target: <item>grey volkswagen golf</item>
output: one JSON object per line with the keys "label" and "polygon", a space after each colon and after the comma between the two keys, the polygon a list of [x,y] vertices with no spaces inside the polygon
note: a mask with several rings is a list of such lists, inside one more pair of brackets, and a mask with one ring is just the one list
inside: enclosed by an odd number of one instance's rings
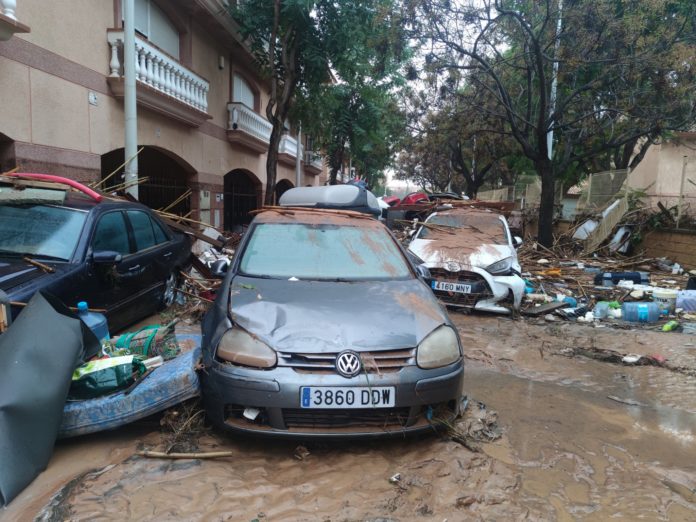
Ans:
{"label": "grey volkswagen golf", "polygon": [[215,302],[203,321],[203,395],[207,414],[215,425],[232,431],[293,437],[351,437],[405,434],[430,429],[435,419],[452,420],[458,413],[463,381],[462,347],[455,327],[399,244],[381,223],[360,213],[288,208],[262,211],[255,217],[226,275]]}

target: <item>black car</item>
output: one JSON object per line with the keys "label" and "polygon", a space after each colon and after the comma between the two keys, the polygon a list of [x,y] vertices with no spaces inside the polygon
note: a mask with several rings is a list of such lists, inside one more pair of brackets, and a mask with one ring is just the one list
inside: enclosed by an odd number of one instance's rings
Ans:
{"label": "black car", "polygon": [[[115,332],[173,302],[180,270],[190,264],[191,244],[188,236],[174,232],[160,220],[154,212],[143,205],[122,200],[96,200],[76,192],[64,191],[65,195],[55,202],[18,196],[0,199],[0,289],[9,295],[10,301],[27,302],[36,291],[43,290],[56,296],[69,306],[75,306],[78,301],[87,301],[90,308],[105,309],[110,331]],[[11,315],[16,316],[22,308],[13,305]],[[12,187],[0,187],[7,193]]]}

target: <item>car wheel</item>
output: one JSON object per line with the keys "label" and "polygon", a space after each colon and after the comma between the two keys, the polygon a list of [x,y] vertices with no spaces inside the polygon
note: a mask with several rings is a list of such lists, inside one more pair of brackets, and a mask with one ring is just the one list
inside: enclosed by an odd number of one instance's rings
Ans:
{"label": "car wheel", "polygon": [[176,271],[172,271],[169,275],[165,281],[165,285],[161,300],[161,307],[166,308],[170,306],[175,302],[176,296],[176,290],[178,286],[178,279]]}

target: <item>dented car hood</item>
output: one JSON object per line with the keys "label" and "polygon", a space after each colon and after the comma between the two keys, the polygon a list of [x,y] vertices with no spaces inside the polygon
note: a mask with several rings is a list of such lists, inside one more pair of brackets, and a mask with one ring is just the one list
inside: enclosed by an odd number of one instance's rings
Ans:
{"label": "dented car hood", "polygon": [[418,279],[385,281],[346,282],[294,281],[235,276],[230,287],[230,314],[233,321],[277,351],[293,353],[337,352],[347,349],[370,351],[409,348],[415,347],[438,326],[449,322],[445,312],[435,299],[429,288]]}
{"label": "dented car hood", "polygon": [[448,262],[457,262],[464,268],[478,267],[483,269],[498,261],[511,257],[516,261],[516,252],[513,246],[492,244],[475,244],[465,245],[449,244],[439,240],[421,239],[414,239],[407,248],[425,262],[426,266],[431,268],[444,266]]}

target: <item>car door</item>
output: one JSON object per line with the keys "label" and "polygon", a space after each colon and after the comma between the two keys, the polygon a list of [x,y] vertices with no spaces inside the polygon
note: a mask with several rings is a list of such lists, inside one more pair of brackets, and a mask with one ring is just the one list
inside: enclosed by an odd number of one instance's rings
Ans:
{"label": "car door", "polygon": [[[124,324],[122,317],[125,303],[130,291],[128,275],[131,264],[127,259],[131,254],[131,242],[126,220],[122,211],[114,210],[103,214],[97,218],[90,242],[87,263],[88,284],[84,285],[85,300],[89,303],[90,307],[106,309],[110,328],[114,329]],[[122,256],[122,261],[109,263],[98,263],[94,261],[94,253],[114,252]]]}
{"label": "car door", "polygon": [[155,220],[152,220],[148,212],[144,210],[130,210],[126,212],[135,244],[136,252],[134,256],[141,268],[143,277],[142,290],[146,292],[148,301],[156,307],[159,303],[165,281],[173,269],[172,263],[174,255],[170,239]]}

